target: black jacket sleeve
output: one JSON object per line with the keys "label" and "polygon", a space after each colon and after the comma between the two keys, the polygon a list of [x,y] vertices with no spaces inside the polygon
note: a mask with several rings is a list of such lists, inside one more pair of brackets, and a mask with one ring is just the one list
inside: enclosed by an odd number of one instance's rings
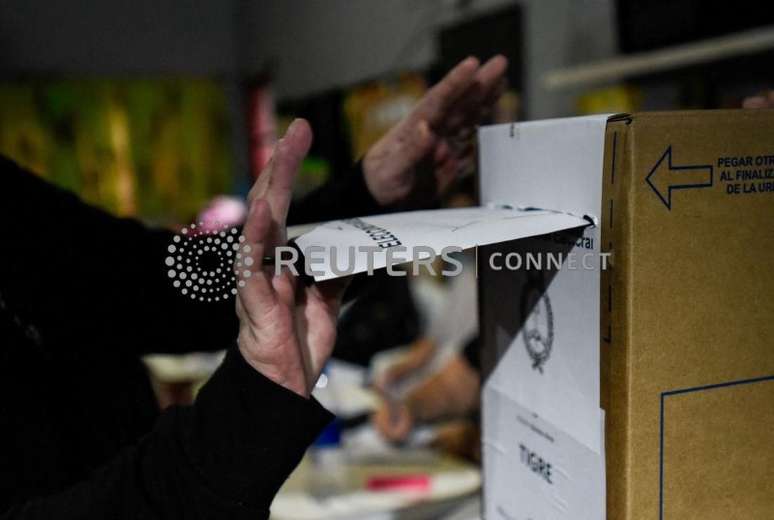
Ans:
{"label": "black jacket sleeve", "polygon": [[[82,202],[75,196],[25,171],[9,160],[0,157],[0,210],[4,231],[0,259],[0,292],[23,314],[38,325],[48,338],[47,344],[91,349],[118,348],[134,353],[207,351],[224,348],[235,338],[238,326],[231,297],[225,301],[201,303],[190,300],[173,287],[164,262],[173,235],[171,231],[149,229],[133,219],[118,218]],[[326,184],[292,205],[288,220],[290,224],[314,222],[376,213],[381,209],[367,188],[359,162],[351,172]]]}
{"label": "black jacket sleeve", "polygon": [[307,400],[271,382],[250,367],[235,348],[228,352],[223,364],[201,391],[193,407],[173,407],[162,415],[155,428],[136,445],[123,451],[109,464],[95,472],[92,477],[58,494],[37,499],[0,514],[0,520],[99,519],[254,519],[268,518],[268,510],[275,493],[300,460],[305,450],[333,416],[313,399]]}
{"label": "black jacket sleeve", "polygon": [[3,234],[0,258],[0,293],[19,313],[38,325],[48,345],[66,345],[68,349],[124,349],[133,353],[156,352],[178,352],[226,348],[236,336],[238,326],[233,300],[201,304],[183,296],[173,287],[164,262],[174,233],[163,230],[151,230],[134,220],[115,217],[82,202],[75,196],[25,171],[12,162],[0,157],[0,216],[3,222]]}

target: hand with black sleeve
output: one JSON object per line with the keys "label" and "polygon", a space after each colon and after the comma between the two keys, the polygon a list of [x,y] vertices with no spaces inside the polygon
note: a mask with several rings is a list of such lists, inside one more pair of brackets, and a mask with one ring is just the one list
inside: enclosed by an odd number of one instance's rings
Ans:
{"label": "hand with black sleeve", "polygon": [[332,417],[309,395],[332,348],[342,284],[337,282],[304,286],[289,273],[271,273],[262,266],[261,257],[285,241],[285,223],[292,183],[300,162],[309,149],[312,134],[306,121],[296,121],[276,148],[274,158],[252,195],[241,250],[255,260],[250,274],[241,273],[236,306],[239,322],[238,348],[230,349],[223,364],[203,388],[192,407],[174,407],[163,413],[155,428],[135,445],[123,450],[108,464],[94,472],[91,477],[55,495],[33,499],[0,514],[0,520],[61,519],[266,519],[273,496],[300,460],[305,450]]}
{"label": "hand with black sleeve", "polygon": [[481,64],[476,58],[470,57],[462,61],[448,72],[442,79],[426,92],[409,113],[370,148],[352,171],[327,183],[294,204],[290,212],[290,225],[383,213],[397,209],[415,209],[432,206],[461,175],[472,170],[475,159],[474,139],[477,125],[491,113],[505,87],[505,74],[508,64],[505,57],[498,55]]}

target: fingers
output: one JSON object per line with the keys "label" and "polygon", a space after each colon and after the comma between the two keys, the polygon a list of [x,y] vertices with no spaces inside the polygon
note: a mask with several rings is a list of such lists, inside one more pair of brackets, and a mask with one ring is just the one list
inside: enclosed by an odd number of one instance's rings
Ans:
{"label": "fingers", "polygon": [[476,72],[473,84],[461,95],[453,110],[449,113],[445,119],[442,132],[446,135],[453,134],[466,125],[478,124],[483,112],[487,111],[500,97],[508,64],[507,58],[499,54],[490,59]]}
{"label": "fingers", "polygon": [[379,382],[380,387],[385,393],[393,386],[399,383],[413,372],[419,368],[407,360],[403,360],[388,368]]}
{"label": "fingers", "polygon": [[448,142],[442,139],[435,148],[433,158],[434,164],[442,164],[451,157],[453,153],[451,148]]}
{"label": "fingers", "polygon": [[239,301],[244,309],[250,316],[254,316],[256,311],[261,308],[267,308],[276,301],[276,295],[272,285],[271,274],[264,271],[262,261],[266,248],[266,241],[269,236],[272,223],[270,206],[265,199],[253,199],[243,230],[244,241],[240,246],[239,253],[241,266],[237,264],[235,268],[237,272]]}
{"label": "fingers", "polygon": [[472,139],[462,139],[458,140],[452,139],[443,139],[438,142],[434,152],[434,170],[436,181],[437,192],[442,195],[457,179],[467,173],[472,169],[475,164],[475,148]]}
{"label": "fingers", "polygon": [[446,194],[456,181],[473,172],[475,164],[475,160],[471,157],[466,157],[454,157],[449,159],[436,167],[435,174],[438,193],[442,196]]}
{"label": "fingers", "polygon": [[271,162],[261,174],[250,194],[250,208],[243,232],[246,241],[240,248],[242,266],[238,266],[238,290],[241,304],[248,314],[277,301],[278,296],[284,305],[289,306],[293,304],[293,281],[279,275],[276,280],[272,280],[272,274],[265,272],[262,263],[265,252],[285,243],[285,223],[292,195],[293,182],[302,161],[308,152],[312,142],[312,133],[308,123],[302,119],[296,119],[289,127],[283,138],[277,143]]}
{"label": "fingers", "polygon": [[412,418],[406,406],[399,403],[393,403],[386,400],[372,417],[372,421],[374,426],[384,438],[392,442],[404,442],[411,432],[413,424]]}
{"label": "fingers", "polygon": [[275,221],[279,219],[284,223],[292,196],[293,182],[302,162],[310,148],[312,140],[312,132],[308,122],[302,119],[296,119],[289,127],[284,137],[277,143],[271,168],[271,174],[265,197],[271,208],[272,217]]}
{"label": "fingers", "polygon": [[260,175],[249,195],[250,201],[260,198],[265,199],[269,204],[273,225],[271,236],[274,246],[283,244],[285,235],[285,223],[292,196],[292,189],[294,180],[302,161],[310,149],[312,138],[312,132],[308,122],[302,119],[296,119],[291,124],[283,137],[276,144],[272,158],[268,166]]}
{"label": "fingers", "polygon": [[501,55],[496,55],[488,60],[485,64],[480,67],[476,73],[473,84],[463,95],[464,105],[474,107],[483,102],[489,100],[493,92],[497,90],[498,86],[502,84],[508,64],[507,59]]}
{"label": "fingers", "polygon": [[482,86],[484,91],[489,92],[500,83],[507,69],[508,61],[503,55],[496,55],[487,61],[477,72],[475,81]]}
{"label": "fingers", "polygon": [[409,117],[394,127],[371,148],[363,159],[363,168],[366,184],[369,191],[379,204],[386,206],[404,199],[414,187],[416,165],[430,153],[437,142],[437,138],[430,128],[426,120]]}
{"label": "fingers", "polygon": [[432,126],[441,120],[445,112],[474,81],[480,62],[474,57],[468,57],[452,69],[443,79],[430,89],[420,101],[410,117],[416,120],[424,119]]}
{"label": "fingers", "polygon": [[[452,124],[458,126],[472,110],[477,112],[482,102],[487,101],[491,102],[491,97],[501,83],[508,65],[507,59],[501,55],[496,55],[481,66],[476,58],[470,57],[464,60],[450,71],[443,79],[428,91],[419,103],[410,117],[415,120],[424,119],[432,126],[437,125],[443,121],[453,119]],[[454,112],[450,113],[452,105],[456,107]]]}
{"label": "fingers", "polygon": [[[351,277],[335,279],[319,282],[308,288],[303,296],[306,304],[306,316],[308,320],[307,330],[313,332],[315,338],[309,341],[309,359],[311,368],[312,384],[316,382],[319,372],[325,364],[330,356],[335,342],[336,329],[335,325],[344,292],[351,281]],[[326,327],[312,326],[312,322],[319,323],[328,323],[332,324],[330,328]],[[327,334],[332,336],[326,339]]]}
{"label": "fingers", "polygon": [[[422,119],[416,122],[412,133],[405,145],[404,149],[397,152],[390,160],[396,161],[396,166],[402,170],[409,171],[411,167],[424,158],[433,148],[436,138],[429,125],[427,120]],[[406,122],[410,124],[411,120]]]}

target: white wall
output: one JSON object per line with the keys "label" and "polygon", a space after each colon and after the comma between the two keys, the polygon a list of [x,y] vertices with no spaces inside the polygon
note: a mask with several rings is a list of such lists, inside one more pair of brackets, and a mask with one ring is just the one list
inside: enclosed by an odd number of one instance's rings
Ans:
{"label": "white wall", "polygon": [[[71,2],[52,0],[3,0],[0,4],[0,74],[24,73],[131,74],[175,73],[222,76],[235,83],[237,75],[260,72],[267,63],[275,63],[277,90],[280,97],[298,97],[336,86],[345,86],[395,70],[426,67],[436,58],[433,29],[458,20],[508,5],[517,0],[470,0],[468,8],[459,8],[460,0],[200,0],[184,2],[173,0],[79,0]],[[540,79],[546,70],[610,56],[615,52],[613,0],[518,0],[524,6],[527,117],[538,118],[572,114],[573,92],[554,94],[543,90]]]}
{"label": "white wall", "polygon": [[124,2],[116,0],[3,0],[0,4],[0,72],[7,74],[53,73],[76,74],[152,74],[157,73],[207,75],[227,75],[236,68],[234,31],[235,5],[234,1],[194,0],[183,2],[175,0],[133,0]]}
{"label": "white wall", "polygon": [[[461,9],[455,0],[263,0],[241,5],[240,19],[245,21],[244,36],[248,42],[242,57],[243,66],[249,70],[258,70],[267,63],[275,63],[277,93],[282,97],[296,97],[333,87],[347,85],[399,69],[425,67],[434,60],[436,53],[432,29],[481,12],[486,12],[511,4],[516,0],[473,0],[468,8]],[[527,114],[531,119],[572,114],[574,92],[551,94],[542,88],[541,79],[544,71],[594,59],[609,57],[616,52],[613,0],[520,0],[524,8],[525,32],[525,61]]]}

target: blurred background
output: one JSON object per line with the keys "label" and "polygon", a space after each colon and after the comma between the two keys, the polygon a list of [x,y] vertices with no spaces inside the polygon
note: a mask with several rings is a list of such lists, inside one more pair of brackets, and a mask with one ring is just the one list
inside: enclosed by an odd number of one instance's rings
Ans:
{"label": "blurred background", "polygon": [[67,3],[39,0],[6,0],[0,3],[0,151],[113,212],[167,224],[188,221],[215,193],[244,193],[254,172],[267,158],[274,138],[294,115],[308,117],[317,131],[313,153],[305,165],[299,192],[306,191],[348,167],[382,132],[403,116],[422,91],[458,60],[472,53],[484,59],[500,51],[510,59],[509,87],[498,116],[502,119],[535,119],[597,112],[738,106],[741,98],[771,85],[774,8],[748,0],[733,2],[686,0],[638,2],[631,0],[402,0],[380,1],[234,0],[185,2],[137,0],[131,3],[89,0]]}
{"label": "blurred background", "polygon": [[[242,198],[270,156],[274,142],[294,117],[307,117],[316,135],[296,188],[298,197],[347,170],[383,133],[403,117],[424,92],[453,65],[470,54],[484,60],[500,52],[509,58],[508,87],[489,123],[611,112],[738,107],[743,99],[774,85],[774,7],[764,2],[704,0],[325,0],[76,1],[4,0],[0,4],[0,151],[38,174],[115,214],[140,218],[148,224],[177,227],[198,219],[215,203]],[[421,276],[405,282],[383,280],[342,316],[337,355],[318,388],[319,397],[339,414],[342,422],[318,446],[342,446],[342,432],[351,432],[346,461],[314,453],[281,494],[273,513],[276,518],[371,518],[438,518],[477,518],[477,376],[460,354],[476,338],[475,280],[456,283]],[[150,357],[161,406],[187,402],[219,358],[203,355],[177,359]],[[412,419],[406,431],[385,433],[370,413],[399,414],[382,403],[413,399]],[[475,181],[445,202],[449,205],[475,204]],[[464,407],[429,410],[452,395]],[[396,491],[387,495],[362,495],[363,489]],[[366,446],[368,457],[355,460],[351,455]],[[427,475],[445,475],[430,482]]]}

